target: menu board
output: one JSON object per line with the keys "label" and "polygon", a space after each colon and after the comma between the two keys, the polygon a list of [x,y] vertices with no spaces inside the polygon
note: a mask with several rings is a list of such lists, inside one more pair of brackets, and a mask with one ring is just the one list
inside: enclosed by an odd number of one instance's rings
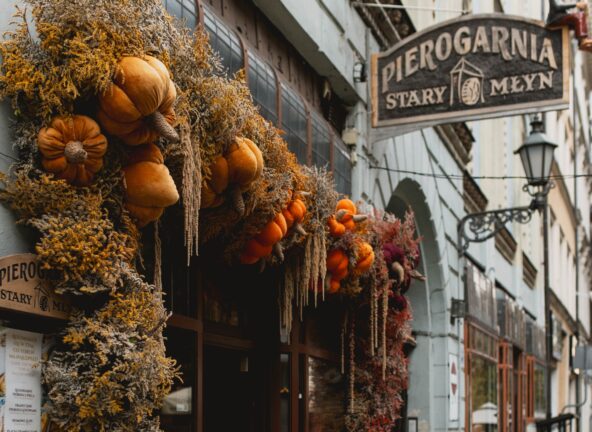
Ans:
{"label": "menu board", "polygon": [[41,401],[42,397],[41,380],[41,363],[43,335],[25,331],[5,328],[0,331],[0,399],[2,397],[0,417],[0,432],[39,432],[41,428]]}

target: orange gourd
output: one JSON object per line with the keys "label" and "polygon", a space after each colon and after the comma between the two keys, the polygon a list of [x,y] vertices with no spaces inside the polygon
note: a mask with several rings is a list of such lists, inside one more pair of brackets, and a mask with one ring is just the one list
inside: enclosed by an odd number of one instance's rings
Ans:
{"label": "orange gourd", "polygon": [[303,221],[307,211],[306,206],[300,198],[296,198],[290,201],[288,205],[282,212],[287,222],[288,228],[294,227],[295,231],[303,235],[307,234],[303,227],[302,228],[301,222]]}
{"label": "orange gourd", "polygon": [[336,213],[328,219],[327,223],[328,223],[330,234],[334,237],[341,237],[346,231],[350,231],[354,229],[356,223],[365,220],[368,216],[357,214],[357,206],[350,199],[341,199],[336,206]]}
{"label": "orange gourd", "polygon": [[165,208],[176,203],[179,197],[175,184],[167,168],[164,164],[163,155],[154,143],[135,147],[129,154],[128,163],[123,169],[125,190],[125,205],[130,213],[137,221],[138,226],[142,227],[153,221],[157,220],[162,214]]}
{"label": "orange gourd", "polygon": [[306,207],[303,201],[299,198],[295,198],[288,203],[287,207],[277,214],[272,221],[268,222],[265,226],[253,239],[249,240],[239,259],[242,264],[253,264],[274,252],[275,252],[282,262],[284,258],[283,251],[280,241],[285,237],[289,229],[293,227],[298,232],[305,235],[306,233],[299,223],[303,221],[306,211]]}
{"label": "orange gourd", "polygon": [[225,199],[223,194],[229,189],[234,206],[238,213],[242,215],[245,210],[242,195],[262,174],[264,163],[261,152],[254,142],[246,138],[236,137],[234,141],[223,156],[219,156],[210,167],[211,175],[202,185],[202,208],[216,207],[222,204]]}
{"label": "orange gourd", "polygon": [[156,58],[150,56],[140,57],[124,57],[118,62],[119,69],[113,79],[113,84],[110,89],[99,97],[100,108],[97,115],[98,119],[105,131],[120,138],[123,142],[129,145],[138,145],[153,142],[161,136],[172,142],[176,142],[180,139],[172,125],[175,120],[175,113],[173,107],[177,95],[175,86],[165,65]]}
{"label": "orange gourd", "polygon": [[92,119],[86,116],[74,115],[70,117],[57,117],[53,119],[49,127],[41,129],[37,138],[37,144],[42,157],[42,166],[46,171],[55,174],[56,178],[65,180],[69,183],[79,186],[85,186],[91,183],[95,173],[99,171],[103,165],[103,157],[107,148],[107,140],[101,132],[98,124]]}
{"label": "orange gourd", "polygon": [[281,248],[280,242],[287,232],[287,223],[282,213],[277,213],[273,220],[269,221],[259,233],[253,238],[249,240],[239,258],[240,262],[244,264],[254,264],[262,258],[269,256],[275,250],[283,261],[283,252]]}
{"label": "orange gourd", "polygon": [[366,242],[359,242],[357,249],[357,258],[354,270],[355,273],[360,274],[367,272],[372,266],[374,262],[375,256],[372,246]]}
{"label": "orange gourd", "polygon": [[342,223],[337,221],[335,217],[336,216],[331,216],[328,220],[329,231],[331,236],[336,237],[340,237],[345,233],[346,229],[345,225]]}
{"label": "orange gourd", "polygon": [[339,249],[333,249],[328,253],[326,262],[327,274],[327,291],[330,293],[336,293],[340,288],[340,281],[344,279],[348,274],[349,259],[343,250]]}

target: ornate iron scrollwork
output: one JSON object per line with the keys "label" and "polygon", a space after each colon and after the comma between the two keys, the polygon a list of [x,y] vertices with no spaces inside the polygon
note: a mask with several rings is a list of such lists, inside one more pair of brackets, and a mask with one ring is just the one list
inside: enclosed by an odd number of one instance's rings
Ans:
{"label": "ornate iron scrollwork", "polygon": [[458,224],[458,247],[459,253],[464,253],[471,242],[483,242],[493,237],[504,228],[507,223],[513,221],[523,224],[530,222],[534,211],[544,209],[546,202],[546,198],[549,192],[555,185],[553,181],[549,181],[544,187],[538,187],[533,189],[526,184],[522,189],[534,198],[528,206],[502,209],[470,214],[466,215]]}
{"label": "ornate iron scrollwork", "polygon": [[470,214],[464,217],[459,223],[459,250],[464,253],[471,242],[483,242],[493,237],[500,231],[501,231],[508,222],[513,221],[523,224],[530,222],[535,208],[531,205],[529,206],[496,210],[478,213]]}

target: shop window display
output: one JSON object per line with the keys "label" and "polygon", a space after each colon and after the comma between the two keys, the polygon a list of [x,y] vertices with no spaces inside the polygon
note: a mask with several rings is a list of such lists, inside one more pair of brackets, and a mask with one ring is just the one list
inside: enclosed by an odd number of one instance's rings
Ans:
{"label": "shop window display", "polygon": [[473,432],[497,432],[498,428],[497,423],[498,404],[497,383],[497,363],[476,355],[471,358],[471,427]]}

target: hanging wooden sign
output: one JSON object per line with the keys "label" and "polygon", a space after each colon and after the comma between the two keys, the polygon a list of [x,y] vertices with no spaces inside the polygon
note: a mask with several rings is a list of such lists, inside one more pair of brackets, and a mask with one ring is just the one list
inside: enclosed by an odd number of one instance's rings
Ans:
{"label": "hanging wooden sign", "polygon": [[44,272],[34,254],[18,254],[0,258],[0,308],[55,318],[67,318],[70,310],[69,304],[62,298],[53,292],[44,278]]}
{"label": "hanging wooden sign", "polygon": [[567,108],[569,101],[569,67],[568,30],[548,31],[541,22],[503,14],[467,15],[442,23],[412,35],[385,52],[372,55],[372,91],[373,127],[380,127],[414,124],[428,125]]}

